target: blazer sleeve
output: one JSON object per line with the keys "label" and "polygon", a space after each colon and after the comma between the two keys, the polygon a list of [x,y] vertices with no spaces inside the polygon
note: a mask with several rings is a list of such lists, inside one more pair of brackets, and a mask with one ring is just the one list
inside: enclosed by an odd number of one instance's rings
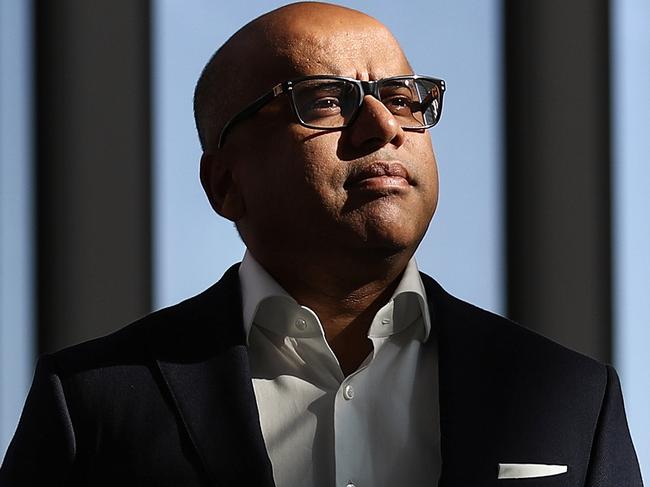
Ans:
{"label": "blazer sleeve", "polygon": [[627,423],[620,383],[616,372],[611,366],[607,366],[607,383],[592,448],[589,468],[587,474],[586,487],[616,487],[620,486],[633,487],[643,487],[638,461],[630,435]]}
{"label": "blazer sleeve", "polygon": [[34,378],[17,429],[0,468],[0,485],[4,486],[41,485],[43,478],[47,478],[47,485],[65,485],[75,457],[75,438],[60,378],[55,372],[52,357],[47,355],[40,358],[37,365]]}

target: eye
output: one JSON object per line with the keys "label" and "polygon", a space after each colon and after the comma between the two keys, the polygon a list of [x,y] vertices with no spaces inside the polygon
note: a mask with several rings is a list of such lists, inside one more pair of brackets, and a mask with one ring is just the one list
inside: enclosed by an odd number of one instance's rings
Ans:
{"label": "eye", "polygon": [[293,97],[297,114],[302,121],[314,125],[327,127],[332,126],[341,126],[344,122],[344,118],[354,111],[355,104],[358,100],[356,88],[354,84],[339,80],[328,80],[317,79],[303,81],[295,85],[293,92]]}
{"label": "eye", "polygon": [[413,92],[409,86],[406,86],[403,82],[399,81],[383,87],[381,91],[381,99],[384,105],[395,115],[410,115],[413,106],[414,98]]}
{"label": "eye", "polygon": [[338,98],[329,96],[331,97],[324,97],[313,100],[307,108],[310,111],[314,113],[328,114],[339,113],[340,111],[341,104]]}
{"label": "eye", "polygon": [[412,102],[411,97],[395,95],[387,98],[383,98],[382,101],[391,111],[399,111],[405,109],[410,109]]}

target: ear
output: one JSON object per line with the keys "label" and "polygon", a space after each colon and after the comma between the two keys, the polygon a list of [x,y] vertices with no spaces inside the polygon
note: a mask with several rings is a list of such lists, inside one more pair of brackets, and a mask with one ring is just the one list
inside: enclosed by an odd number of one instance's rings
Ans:
{"label": "ear", "polygon": [[236,223],[239,220],[244,216],[245,209],[240,186],[235,178],[229,165],[225,161],[221,161],[217,155],[204,153],[201,158],[200,167],[200,177],[202,185],[213,209],[220,215]]}

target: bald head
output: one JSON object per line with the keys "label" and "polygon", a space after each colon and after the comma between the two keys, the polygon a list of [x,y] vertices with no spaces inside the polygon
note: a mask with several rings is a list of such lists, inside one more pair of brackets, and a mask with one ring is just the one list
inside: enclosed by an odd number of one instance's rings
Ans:
{"label": "bald head", "polygon": [[[338,72],[348,59],[350,65],[357,64],[364,39],[374,43],[380,36],[384,48],[377,55],[378,60],[393,56],[402,58],[408,67],[405,58],[397,42],[385,26],[373,18],[359,11],[331,4],[312,2],[303,2],[288,5],[274,10],[255,19],[236,32],[212,57],[204,69],[195,89],[194,106],[196,125],[204,152],[211,152],[216,146],[220,130],[229,119],[276,83],[311,72],[323,74],[336,74],[363,78],[363,73],[346,73]],[[369,72],[372,66],[366,66],[364,71]],[[386,45],[391,46],[387,53]]]}

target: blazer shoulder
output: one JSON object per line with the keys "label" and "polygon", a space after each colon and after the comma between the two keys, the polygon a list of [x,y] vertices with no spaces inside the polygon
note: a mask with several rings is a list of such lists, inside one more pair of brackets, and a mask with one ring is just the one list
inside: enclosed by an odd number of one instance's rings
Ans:
{"label": "blazer shoulder", "polygon": [[447,472],[454,472],[454,478],[468,477],[467,484],[477,485],[475,471],[467,471],[467,458],[473,454],[478,458],[487,459],[485,477],[494,475],[494,466],[505,460],[525,463],[534,462],[569,465],[571,485],[611,485],[642,486],[637,461],[627,427],[619,382],[614,369],[525,328],[507,319],[451,296],[430,277],[422,276],[432,316],[432,327],[438,331],[441,429],[446,440],[443,444]]}
{"label": "blazer shoulder", "polygon": [[495,363],[500,363],[516,365],[524,370],[542,370],[560,375],[574,370],[576,381],[580,377],[594,381],[604,388],[606,384],[608,375],[605,364],[560,344],[507,318],[483,309],[455,297],[448,293],[432,278],[423,273],[422,277],[430,304],[433,322],[437,324],[440,339],[453,349],[459,348],[493,358]]}
{"label": "blazer shoulder", "polygon": [[71,346],[50,354],[43,358],[59,372],[73,371],[117,365],[139,364],[157,356],[173,353],[180,356],[196,355],[207,348],[240,341],[241,317],[241,302],[237,272],[238,265],[233,265],[218,282],[197,295],[165,308],[155,311],[112,333]]}

